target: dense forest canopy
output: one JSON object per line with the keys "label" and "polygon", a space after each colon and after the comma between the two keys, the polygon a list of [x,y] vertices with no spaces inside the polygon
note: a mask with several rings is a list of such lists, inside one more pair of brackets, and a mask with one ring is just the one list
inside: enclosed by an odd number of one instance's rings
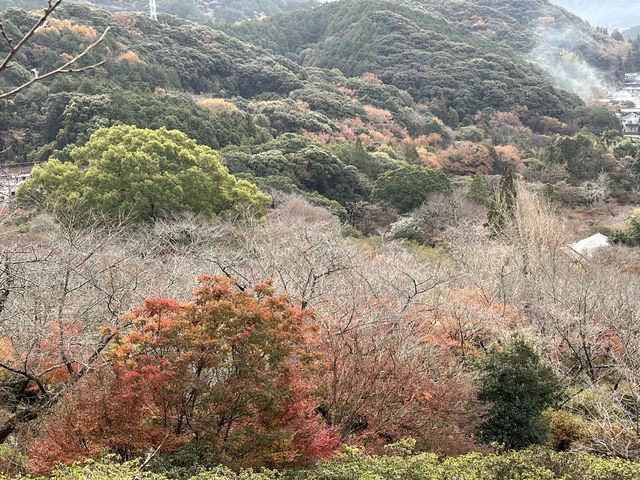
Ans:
{"label": "dense forest canopy", "polygon": [[[317,4],[317,0],[225,0],[221,1],[209,0],[156,0],[158,12],[177,16],[189,20],[201,22],[223,22],[232,23],[251,18],[258,18],[296,9],[309,7]],[[96,7],[114,12],[124,11],[129,12],[145,12],[149,10],[149,2],[145,0],[66,0],[70,3],[77,3]],[[38,0],[0,0],[0,8],[17,7],[28,9],[37,9],[42,7],[42,3]]]}

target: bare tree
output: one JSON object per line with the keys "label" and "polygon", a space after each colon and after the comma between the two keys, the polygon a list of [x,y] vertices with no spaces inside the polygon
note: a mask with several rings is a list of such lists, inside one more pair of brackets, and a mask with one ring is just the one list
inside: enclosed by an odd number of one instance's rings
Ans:
{"label": "bare tree", "polygon": [[[33,71],[31,79],[16,87],[7,92],[0,93],[0,100],[16,94],[35,83],[58,74],[67,73],[75,73],[84,72],[95,68],[105,63],[106,59],[94,64],[81,67],[77,66],[78,62],[103,41],[110,27],[107,27],[96,41],[89,45],[80,53],[69,60],[59,67],[44,73],[40,73],[36,70]],[[62,0],[48,0],[47,6],[39,18],[27,33],[21,38],[16,41],[10,37],[0,22],[0,34],[7,43],[9,50],[7,55],[0,65],[0,73],[12,66],[12,61],[17,54],[38,30],[46,25],[56,8],[61,4]]]}
{"label": "bare tree", "polygon": [[584,182],[580,187],[584,197],[590,204],[600,204],[608,199],[610,195],[610,181],[609,174],[603,171],[596,178],[596,179]]}
{"label": "bare tree", "polygon": [[[125,314],[143,303],[144,299],[161,295],[173,298],[187,298],[191,286],[195,286],[197,273],[192,263],[183,264],[182,259],[192,252],[176,252],[175,245],[182,241],[177,235],[160,235],[157,226],[133,230],[124,219],[111,220],[84,210],[59,215],[56,221],[44,214],[31,220],[29,232],[21,232],[20,227],[10,221],[0,227],[0,389],[0,443],[6,440],[23,422],[35,419],[57,402],[69,387],[105,361],[103,354],[115,336],[129,327],[129,321]],[[173,232],[180,232],[182,226],[178,222]],[[83,224],[78,227],[78,218],[81,214]]]}

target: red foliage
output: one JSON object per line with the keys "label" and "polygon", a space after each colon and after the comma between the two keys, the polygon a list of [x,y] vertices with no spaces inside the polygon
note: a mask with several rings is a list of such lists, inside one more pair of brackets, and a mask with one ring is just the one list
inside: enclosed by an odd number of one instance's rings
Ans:
{"label": "red foliage", "polygon": [[305,350],[314,331],[309,326],[312,314],[291,307],[286,296],[275,296],[269,282],[254,286],[254,294],[238,290],[232,278],[200,277],[201,287],[194,292],[196,300],[183,306],[166,299],[147,300],[144,307],[129,314],[136,329],[120,339],[112,353],[116,367],[122,369],[124,382],[130,394],[147,391],[160,414],[157,420],[163,425],[169,426],[176,435],[188,435],[222,450],[227,457],[244,465],[264,464],[273,466],[308,460],[322,456],[334,447],[330,430],[320,423],[311,403],[305,404],[300,390],[316,359]]}
{"label": "red foliage", "polygon": [[363,294],[363,304],[346,306],[350,311],[340,314],[338,310],[334,316],[350,319],[347,326],[326,318],[323,344],[326,366],[322,381],[327,394],[322,410],[331,423],[339,428],[344,439],[354,438],[372,448],[409,436],[418,439],[418,448],[450,454],[461,453],[476,449],[473,439],[473,431],[482,413],[469,382],[457,373],[455,365],[442,347],[428,338],[434,327],[433,322],[411,311],[397,312],[393,302],[382,303]]}
{"label": "red foliage", "polygon": [[[68,464],[81,460],[98,456],[105,451],[117,452],[124,461],[152,446],[159,446],[169,431],[168,428],[150,423],[149,419],[158,414],[144,390],[133,395],[125,387],[118,376],[111,369],[105,368],[80,380],[65,396],[52,413],[41,421],[40,435],[29,447],[29,470],[36,474],[46,474],[58,463]],[[165,441],[162,449],[169,450],[179,444],[182,439],[177,436],[173,436]]]}
{"label": "red foliage", "polygon": [[31,469],[36,473],[45,472],[58,462],[68,463],[112,451],[126,459],[164,441],[163,449],[169,451],[186,442],[196,442],[219,453],[221,460],[235,466],[286,466],[311,462],[329,455],[340,445],[336,431],[324,424],[317,410],[316,384],[311,379],[318,360],[307,348],[315,342],[311,314],[292,307],[286,296],[275,296],[270,282],[255,285],[253,293],[240,291],[231,278],[203,276],[193,302],[182,304],[166,299],[150,299],[128,315],[134,327],[128,334],[120,336],[109,355],[112,361],[109,366],[85,376],[65,396],[53,413],[42,421],[38,437],[30,446]]}
{"label": "red foliage", "polygon": [[520,111],[515,109],[511,112],[495,112],[490,115],[488,120],[489,132],[495,144],[505,145],[513,142],[518,137],[523,137],[531,139],[533,136],[532,130],[521,123],[520,115],[526,115],[526,110]]}

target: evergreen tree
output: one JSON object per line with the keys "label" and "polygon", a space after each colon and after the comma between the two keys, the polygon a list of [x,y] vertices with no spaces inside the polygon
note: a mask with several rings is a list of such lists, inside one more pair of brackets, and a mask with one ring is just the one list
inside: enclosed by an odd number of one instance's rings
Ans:
{"label": "evergreen tree", "polygon": [[494,233],[498,233],[503,227],[507,220],[511,219],[515,212],[517,196],[517,191],[511,170],[508,168],[501,180],[494,199],[491,203],[487,215],[487,222],[485,226],[491,229]]}
{"label": "evergreen tree", "polygon": [[477,172],[469,186],[467,193],[467,197],[476,202],[480,204],[486,205],[489,201],[490,193],[483,175]]}
{"label": "evergreen tree", "polygon": [[544,187],[541,193],[543,197],[547,200],[552,203],[558,202],[560,199],[559,195],[554,185],[547,183]]}
{"label": "evergreen tree", "polygon": [[415,144],[411,143],[407,143],[404,147],[404,154],[406,162],[410,164],[417,165],[421,163],[421,161],[417,150]]}
{"label": "evergreen tree", "polygon": [[110,217],[129,213],[136,220],[143,221],[172,212],[188,211],[210,216],[247,210],[259,217],[263,216],[270,199],[247,180],[237,180],[218,160],[217,152],[190,139],[183,132],[162,128],[158,130],[144,129],[126,125],[98,129],[83,147],[76,147],[69,153],[74,163],[52,159],[33,168],[30,180],[21,185],[17,193],[19,200],[28,204],[46,201],[56,209],[63,210],[80,202],[98,209]]}
{"label": "evergreen tree", "polygon": [[440,170],[435,170],[416,165],[408,165],[385,173],[379,176],[374,183],[370,198],[373,202],[382,200],[389,203],[401,213],[406,213],[422,205],[431,193],[451,193],[451,185],[445,174]]}
{"label": "evergreen tree", "polygon": [[496,441],[511,449],[525,448],[530,445],[545,442],[548,432],[548,423],[544,422],[543,412],[552,405],[560,390],[560,383],[552,368],[542,363],[538,354],[523,339],[518,339],[503,350],[495,348],[479,363],[480,373],[478,399],[491,405],[479,430],[479,436],[487,442]]}

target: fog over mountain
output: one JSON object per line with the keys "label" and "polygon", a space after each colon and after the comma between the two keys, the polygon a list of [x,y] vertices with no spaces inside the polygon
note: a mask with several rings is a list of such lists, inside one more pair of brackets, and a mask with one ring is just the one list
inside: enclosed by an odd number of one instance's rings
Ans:
{"label": "fog over mountain", "polygon": [[595,26],[628,27],[640,25],[640,6],[636,0],[553,0],[553,2],[580,16]]}

